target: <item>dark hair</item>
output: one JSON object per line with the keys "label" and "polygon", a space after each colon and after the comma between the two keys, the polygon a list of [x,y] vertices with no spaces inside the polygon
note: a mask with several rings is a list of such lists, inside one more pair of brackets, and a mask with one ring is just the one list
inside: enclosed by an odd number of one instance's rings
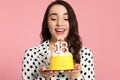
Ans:
{"label": "dark hair", "polygon": [[42,25],[42,33],[41,31],[42,38],[42,42],[47,41],[45,40],[50,40],[51,39],[51,35],[48,28],[48,17],[49,11],[51,7],[57,4],[62,5],[66,8],[68,12],[68,16],[69,20],[70,30],[66,40],[67,40],[69,51],[73,54],[73,58],[75,63],[80,63],[80,54],[79,53],[82,46],[81,38],[80,38],[78,30],[78,25],[76,17],[74,12],[71,6],[66,2],[62,0],[57,0],[53,2],[48,6],[48,7],[45,13]]}

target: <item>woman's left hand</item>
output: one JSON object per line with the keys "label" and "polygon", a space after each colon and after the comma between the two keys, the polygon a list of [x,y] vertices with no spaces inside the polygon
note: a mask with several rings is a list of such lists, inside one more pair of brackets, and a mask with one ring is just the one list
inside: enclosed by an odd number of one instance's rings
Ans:
{"label": "woman's left hand", "polygon": [[74,66],[75,70],[66,70],[65,72],[69,74],[70,76],[70,80],[74,80],[78,77],[80,76],[81,67],[80,64],[75,64]]}

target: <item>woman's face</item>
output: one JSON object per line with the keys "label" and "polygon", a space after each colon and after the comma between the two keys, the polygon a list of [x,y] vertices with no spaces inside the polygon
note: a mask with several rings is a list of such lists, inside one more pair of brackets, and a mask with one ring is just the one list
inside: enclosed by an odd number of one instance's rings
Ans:
{"label": "woman's face", "polygon": [[52,6],[49,12],[48,17],[48,27],[51,34],[51,39],[55,41],[59,39],[65,40],[68,35],[69,31],[69,27],[68,14],[67,10],[64,6],[60,5],[55,5],[53,6]]}

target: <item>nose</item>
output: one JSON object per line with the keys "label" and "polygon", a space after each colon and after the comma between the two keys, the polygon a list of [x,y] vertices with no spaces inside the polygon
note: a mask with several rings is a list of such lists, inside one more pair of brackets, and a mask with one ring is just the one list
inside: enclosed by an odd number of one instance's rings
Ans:
{"label": "nose", "polygon": [[64,24],[62,19],[59,19],[57,22],[57,26],[63,26]]}

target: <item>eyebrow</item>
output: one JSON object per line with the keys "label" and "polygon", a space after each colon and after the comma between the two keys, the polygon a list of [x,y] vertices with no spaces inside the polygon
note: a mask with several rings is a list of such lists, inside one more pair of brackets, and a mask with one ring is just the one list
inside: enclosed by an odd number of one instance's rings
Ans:
{"label": "eyebrow", "polygon": [[[49,16],[53,15],[57,15],[57,13],[53,13],[49,14]],[[64,13],[63,15],[68,15],[68,13]]]}

